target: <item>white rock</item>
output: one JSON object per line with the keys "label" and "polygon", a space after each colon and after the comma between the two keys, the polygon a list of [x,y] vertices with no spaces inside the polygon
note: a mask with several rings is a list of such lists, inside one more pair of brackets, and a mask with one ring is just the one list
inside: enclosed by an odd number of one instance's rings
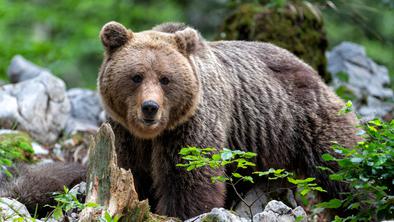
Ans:
{"label": "white rock", "polygon": [[32,145],[33,151],[34,149],[34,154],[39,155],[46,155],[50,152],[49,151],[43,148],[40,144],[33,142]]}
{"label": "white rock", "polygon": [[0,216],[3,220],[1,221],[12,221],[15,219],[22,217],[31,218],[31,216],[26,207],[26,206],[14,199],[4,198],[6,197],[1,197],[0,200]]}
{"label": "white rock", "polygon": [[184,222],[201,222],[206,221],[225,222],[247,222],[251,220],[243,218],[242,218],[227,210],[223,208],[213,208],[211,211],[211,212],[203,214],[193,218],[187,220]]}
{"label": "white rock", "polygon": [[63,129],[69,116],[70,108],[70,103],[67,97],[64,82],[47,71],[42,71],[38,76],[15,84],[8,84],[0,87],[0,123],[17,123],[18,129],[26,131],[36,140],[43,144],[47,144],[55,142]]}
{"label": "white rock", "polygon": [[[251,206],[252,210],[252,215],[254,215],[263,211],[264,207],[268,202],[268,198],[267,196],[261,188],[260,190],[260,186],[254,186],[251,190],[247,192],[247,194],[242,198],[248,203],[256,202]],[[250,213],[249,208],[244,202],[240,201],[239,201],[237,205],[235,206],[234,211],[238,213],[241,217],[245,217],[246,218],[250,217]]]}
{"label": "white rock", "polygon": [[272,200],[266,206],[263,212],[254,215],[253,220],[255,222],[295,222],[297,217],[301,216],[302,218],[302,222],[306,222],[307,220],[307,216],[305,212],[302,207],[297,207],[293,210],[289,207],[280,201]]}
{"label": "white rock", "polygon": [[[390,80],[387,68],[379,65],[367,57],[365,50],[362,46],[348,42],[343,42],[331,51],[327,53],[328,65],[328,69],[333,78],[332,86],[336,89],[342,86],[346,87],[356,97],[352,102],[357,112],[364,117],[363,120],[368,120],[377,117],[381,117],[389,113],[394,114],[394,92],[388,87]],[[343,72],[348,75],[348,81],[344,81],[338,73]]]}
{"label": "white rock", "polygon": [[75,88],[67,91],[67,95],[71,104],[71,110],[70,117],[67,122],[65,129],[66,133],[72,133],[77,131],[81,132],[86,131],[96,131],[100,124],[102,123],[101,116],[100,116],[103,111],[100,101],[99,97],[96,91]]}
{"label": "white rock", "polygon": [[25,59],[21,56],[17,55],[13,57],[13,58],[7,72],[9,78],[12,83],[15,83],[27,80],[38,76],[41,72],[46,71],[48,71],[36,65]]}
{"label": "white rock", "polygon": [[0,129],[0,135],[7,134],[18,134],[19,132],[19,131],[7,129]]}

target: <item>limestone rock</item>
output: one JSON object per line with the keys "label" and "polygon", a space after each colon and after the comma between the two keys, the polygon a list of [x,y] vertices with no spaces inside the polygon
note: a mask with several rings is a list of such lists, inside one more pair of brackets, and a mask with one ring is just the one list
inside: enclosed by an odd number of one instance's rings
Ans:
{"label": "limestone rock", "polygon": [[[271,181],[268,183],[255,184],[253,188],[246,193],[243,198],[249,204],[253,203],[252,207],[252,214],[254,215],[263,211],[265,207],[269,202],[269,201],[274,199],[281,201],[291,207],[296,207],[297,205],[292,189],[282,189],[274,190],[271,188],[279,186],[275,181]],[[235,205],[234,210],[236,213],[242,217],[248,218],[250,215],[250,211],[248,206],[241,201],[238,201],[238,203],[232,205]]]}
{"label": "limestone rock", "polygon": [[[6,197],[1,197],[0,200],[0,215],[1,221],[13,221],[17,219],[22,217],[27,219],[32,217],[31,216],[26,207],[26,206],[14,199],[4,198]],[[25,221],[27,220],[22,220]]]}
{"label": "limestone rock", "polygon": [[102,122],[101,117],[102,109],[99,97],[96,91],[91,90],[74,88],[67,91],[67,96],[70,101],[71,105],[71,110],[70,117],[67,121],[66,127],[65,129],[66,133],[72,133],[78,131],[97,131],[98,127]]}
{"label": "limestone rock", "polygon": [[184,222],[201,222],[206,221],[225,222],[245,222],[250,221],[250,220],[243,218],[242,218],[227,210],[223,208],[213,208],[211,211],[211,212],[203,214],[193,218],[187,220]]}
{"label": "limestone rock", "polygon": [[[0,119],[0,127],[5,128],[14,128],[16,125],[18,129],[26,131],[36,140],[41,143],[46,144],[54,143],[56,141],[64,127],[68,118],[70,110],[70,103],[66,95],[65,85],[63,81],[45,70],[41,70],[40,74],[32,78],[28,79],[24,77],[18,78],[26,80],[15,84],[8,84],[0,87]],[[34,72],[25,67],[19,71],[23,72]],[[18,76],[25,76],[21,72]],[[36,70],[37,66],[31,69]]]}
{"label": "limestone rock", "polygon": [[369,120],[375,117],[383,117],[394,114],[394,93],[389,87],[390,80],[387,68],[383,66],[377,65],[374,61],[367,57],[364,47],[350,42],[343,42],[331,51],[327,53],[328,65],[328,69],[332,76],[333,81],[332,85],[338,94],[348,100],[352,100],[356,112],[362,116],[364,120]]}
{"label": "limestone rock", "polygon": [[7,72],[9,78],[11,82],[12,83],[16,83],[24,81],[38,76],[41,72],[48,71],[32,63],[21,56],[17,55],[13,57],[13,58]]}
{"label": "limestone rock", "polygon": [[[242,198],[248,203],[255,203],[251,206],[252,210],[252,214],[254,215],[263,211],[264,207],[268,202],[269,201],[268,197],[269,198],[259,186],[254,186],[251,190],[247,192],[247,194]],[[249,207],[244,203],[240,200],[237,205],[236,205],[234,209],[239,215],[243,217],[248,218],[250,215]]]}
{"label": "limestone rock", "polygon": [[293,210],[280,201],[272,200],[266,206],[263,212],[257,214],[253,217],[253,221],[256,222],[295,222],[297,217],[299,218],[303,217],[301,221],[306,222],[307,220],[307,216],[305,212],[302,208],[303,207],[298,207]]}

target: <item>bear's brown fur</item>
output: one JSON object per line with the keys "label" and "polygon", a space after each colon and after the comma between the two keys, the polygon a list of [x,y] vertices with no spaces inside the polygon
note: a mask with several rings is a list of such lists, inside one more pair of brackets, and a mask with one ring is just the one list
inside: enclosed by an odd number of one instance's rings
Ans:
{"label": "bear's brown fur", "polygon": [[0,177],[0,197],[9,197],[14,198],[23,203],[32,214],[35,213],[39,216],[47,216],[47,213],[53,210],[50,206],[57,205],[53,198],[54,192],[62,192],[64,187],[72,188],[75,185],[85,180],[86,171],[86,167],[76,163],[70,163],[54,162],[52,163],[45,163],[34,165],[17,165],[12,171],[13,176],[10,181],[8,177]]}
{"label": "bear's brown fur", "polygon": [[[201,37],[196,30],[184,25],[174,24],[164,24],[147,31],[136,33],[115,22],[110,22],[104,26],[101,32],[101,38],[106,50],[98,81],[99,89],[105,109],[111,118],[116,137],[119,161],[122,167],[131,169],[136,178],[137,190],[143,198],[149,198],[153,204],[157,213],[185,219],[207,211],[214,207],[221,207],[225,204],[226,188],[221,183],[211,184],[210,176],[220,175],[220,171],[205,168],[188,172],[175,166],[182,161],[177,153],[183,147],[190,146],[223,148],[227,147],[251,151],[258,154],[256,170],[265,170],[269,168],[283,168],[305,176],[316,177],[320,183],[331,195],[341,190],[341,185],[329,181],[327,175],[317,170],[315,166],[335,166],[323,161],[321,157],[323,153],[332,153],[330,147],[333,141],[350,147],[357,141],[354,114],[338,116],[338,111],[345,105],[322,81],[313,69],[286,50],[267,43],[231,41],[208,42]],[[142,107],[145,101],[154,101],[158,109],[153,117],[147,119]]]}

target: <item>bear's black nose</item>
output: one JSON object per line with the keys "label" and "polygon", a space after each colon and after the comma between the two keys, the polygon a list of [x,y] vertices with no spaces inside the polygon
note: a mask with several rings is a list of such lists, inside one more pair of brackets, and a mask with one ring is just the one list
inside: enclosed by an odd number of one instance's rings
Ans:
{"label": "bear's black nose", "polygon": [[148,118],[153,118],[154,116],[157,112],[159,108],[159,106],[156,102],[152,100],[147,100],[149,101],[144,101],[141,107],[143,114]]}

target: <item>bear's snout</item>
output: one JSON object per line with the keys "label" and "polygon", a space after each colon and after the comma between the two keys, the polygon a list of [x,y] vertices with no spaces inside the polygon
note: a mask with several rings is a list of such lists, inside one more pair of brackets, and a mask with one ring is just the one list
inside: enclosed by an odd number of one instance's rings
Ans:
{"label": "bear's snout", "polygon": [[141,110],[144,116],[144,122],[147,123],[153,123],[155,120],[155,116],[157,113],[160,107],[158,103],[152,100],[146,100],[148,101],[144,101],[141,106]]}

